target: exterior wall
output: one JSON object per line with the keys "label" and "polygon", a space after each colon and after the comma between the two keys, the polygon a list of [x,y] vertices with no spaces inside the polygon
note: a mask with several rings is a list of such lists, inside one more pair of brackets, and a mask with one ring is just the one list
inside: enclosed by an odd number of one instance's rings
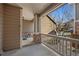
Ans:
{"label": "exterior wall", "polygon": [[2,28],[3,24],[3,9],[2,11],[3,7],[2,9],[2,4],[0,4],[0,55],[2,52],[2,31],[3,33],[2,29],[3,27]]}
{"label": "exterior wall", "polygon": [[4,51],[18,48],[20,48],[20,9],[21,8],[17,7],[7,4],[3,4],[4,10],[3,8],[4,13],[4,17],[3,28],[3,50],[6,50]]}
{"label": "exterior wall", "polygon": [[41,33],[43,33],[47,34],[53,30],[57,29],[56,28],[56,25],[46,16],[45,16],[41,18]]}
{"label": "exterior wall", "polygon": [[75,13],[76,11],[75,19],[76,17],[75,24],[75,32],[78,36],[79,34],[79,3],[78,3],[76,4],[75,5]]}
{"label": "exterior wall", "polygon": [[23,33],[28,32],[34,32],[34,22],[32,21],[23,20]]}
{"label": "exterior wall", "polygon": [[23,9],[22,14],[24,18],[24,20],[32,20],[34,18],[34,14],[31,8],[29,7],[31,6],[26,5],[26,7],[23,6]]}
{"label": "exterior wall", "polygon": [[76,11],[75,9],[76,15],[76,20],[79,20],[79,3],[76,3],[75,5]]}

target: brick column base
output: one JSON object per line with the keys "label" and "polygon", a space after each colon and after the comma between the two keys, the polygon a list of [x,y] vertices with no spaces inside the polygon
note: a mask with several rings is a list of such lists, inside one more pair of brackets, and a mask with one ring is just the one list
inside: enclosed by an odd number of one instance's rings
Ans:
{"label": "brick column base", "polygon": [[34,34],[33,37],[33,42],[36,43],[41,43],[41,34]]}

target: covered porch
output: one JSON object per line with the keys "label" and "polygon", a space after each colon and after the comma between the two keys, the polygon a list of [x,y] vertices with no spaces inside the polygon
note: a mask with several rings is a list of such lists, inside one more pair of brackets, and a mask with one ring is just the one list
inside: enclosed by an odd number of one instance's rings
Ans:
{"label": "covered porch", "polygon": [[[10,12],[7,10],[10,9],[12,10],[12,6],[15,9],[14,7],[17,6],[16,8],[17,9],[17,7],[22,7],[19,9],[17,10],[16,18],[15,17],[15,12],[13,15],[11,12],[10,16],[11,16],[9,22],[10,21],[12,22],[10,22],[11,23],[5,22],[4,25],[5,25],[3,29],[5,28],[4,33],[1,32],[1,34],[5,34],[4,37],[4,41],[2,41],[3,39],[1,35],[1,44],[2,44],[0,48],[1,49],[0,52],[1,50],[1,55],[6,56],[78,56],[79,54],[79,36],[78,38],[79,32],[79,25],[78,27],[79,23],[79,19],[78,21],[79,17],[78,16],[79,12],[78,10],[79,4],[73,4],[75,8],[76,5],[76,8],[74,9],[78,11],[75,11],[77,13],[77,17],[76,15],[75,18],[73,22],[74,26],[73,24],[73,32],[68,33],[70,34],[72,34],[67,37],[63,35],[62,37],[60,33],[58,33],[58,32],[62,31],[59,29],[57,33],[57,29],[58,23],[57,25],[55,21],[54,20],[53,22],[54,18],[52,19],[47,15],[50,13],[54,11],[64,5],[66,4],[60,3],[54,3],[48,4],[50,3],[42,4],[30,4],[32,3],[27,4],[23,4],[19,3],[20,4],[1,4],[5,7],[6,7],[8,8],[4,8],[5,14],[4,14],[6,18],[4,18],[6,22],[8,20],[9,18],[9,16],[7,16],[7,11],[10,13],[11,11]],[[16,21],[11,21],[11,20],[13,16],[13,20],[14,18],[15,20]],[[13,24],[10,26],[6,25],[8,24]],[[18,19],[19,17],[19,21],[16,20]],[[9,27],[7,30],[7,26]],[[18,16],[17,14],[19,14],[19,16]],[[18,17],[17,19],[17,15]],[[18,22],[18,24],[16,23]],[[70,24],[69,22],[68,24]],[[12,26],[12,30],[11,28]],[[16,29],[17,27],[17,31]],[[9,31],[10,29],[10,33]],[[19,13],[18,11],[19,10]],[[10,35],[7,35],[8,34]]]}

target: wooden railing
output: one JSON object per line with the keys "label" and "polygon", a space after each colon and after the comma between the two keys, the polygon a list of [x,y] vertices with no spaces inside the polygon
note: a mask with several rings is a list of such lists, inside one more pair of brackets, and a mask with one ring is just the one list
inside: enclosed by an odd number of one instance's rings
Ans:
{"label": "wooden railing", "polygon": [[66,37],[59,36],[47,34],[41,34],[41,42],[47,46],[52,49],[59,54],[65,56],[74,56],[75,54],[75,56],[79,55],[79,39],[77,39]]}

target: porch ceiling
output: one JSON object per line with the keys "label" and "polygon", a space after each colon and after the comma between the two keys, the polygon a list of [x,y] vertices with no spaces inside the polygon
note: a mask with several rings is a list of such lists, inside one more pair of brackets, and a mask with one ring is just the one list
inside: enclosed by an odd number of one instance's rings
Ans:
{"label": "porch ceiling", "polygon": [[18,3],[18,5],[22,7],[24,9],[28,7],[29,8],[35,13],[41,13],[44,9],[50,5],[50,3]]}
{"label": "porch ceiling", "polygon": [[12,5],[18,6],[22,8],[22,13],[25,20],[32,20],[34,17],[35,12],[36,13],[39,14],[43,11],[46,9],[44,8],[46,8],[51,4],[49,3],[9,3]]}
{"label": "porch ceiling", "polygon": [[18,6],[22,8],[22,16],[23,16],[25,20],[33,20],[34,16],[35,13],[40,14],[44,11],[46,11],[44,10],[48,8],[49,9],[48,7],[53,3],[10,3],[13,5]]}

